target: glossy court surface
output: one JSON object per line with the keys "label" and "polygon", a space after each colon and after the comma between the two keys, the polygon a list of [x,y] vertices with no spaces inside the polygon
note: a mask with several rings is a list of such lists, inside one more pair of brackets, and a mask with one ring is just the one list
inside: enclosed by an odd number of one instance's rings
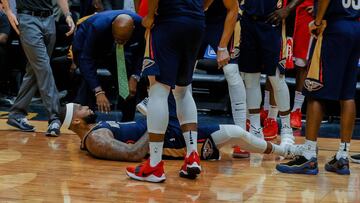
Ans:
{"label": "glossy court surface", "polygon": [[[315,176],[281,174],[275,170],[275,164],[280,161],[278,157],[271,155],[264,156],[253,154],[250,159],[234,159],[230,157],[231,148],[227,147],[223,152],[221,161],[208,162],[202,161],[203,173],[196,181],[186,180],[178,177],[178,171],[183,161],[165,161],[165,168],[167,179],[165,183],[159,184],[146,183],[130,180],[125,174],[125,167],[135,163],[129,163],[100,160],[95,159],[79,149],[80,140],[75,134],[64,134],[57,138],[47,138],[41,131],[45,130],[47,122],[34,122],[39,132],[35,133],[23,133],[6,126],[4,119],[0,119],[0,152],[0,202],[102,202],[216,202],[220,201],[251,202],[346,202],[360,202],[360,165],[351,164],[351,176],[342,176],[324,171],[324,162],[334,154],[338,146],[338,139],[320,138],[320,150],[319,159],[320,173]],[[360,151],[360,141],[354,140],[351,146],[352,153]],[[297,138],[297,142],[302,142],[303,138]]]}

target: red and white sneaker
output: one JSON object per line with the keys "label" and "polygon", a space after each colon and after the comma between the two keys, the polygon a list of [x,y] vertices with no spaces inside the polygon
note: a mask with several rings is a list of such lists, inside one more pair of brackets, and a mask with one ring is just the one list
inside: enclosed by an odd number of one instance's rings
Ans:
{"label": "red and white sneaker", "polygon": [[301,129],[302,127],[302,121],[301,123],[302,116],[301,109],[296,109],[296,111],[291,112],[290,117],[291,120],[290,121],[291,127],[297,129]]}
{"label": "red and white sneaker", "polygon": [[191,179],[195,179],[197,176],[197,175],[201,173],[200,158],[197,152],[195,151],[194,151],[188,156],[190,157],[185,157],[184,162],[179,172],[179,176],[185,178]]}
{"label": "red and white sneaker", "polygon": [[263,125],[266,118],[268,118],[269,110],[264,110],[264,108],[261,108],[260,111],[260,121],[262,125]]}
{"label": "red and white sneaker", "polygon": [[164,182],[166,178],[165,176],[164,169],[164,162],[162,161],[155,166],[156,167],[151,167],[150,164],[150,159],[148,159],[148,160],[141,164],[135,167],[127,167],[126,169],[126,173],[130,178],[141,181],[153,182],[155,183]]}
{"label": "red and white sneaker", "polygon": [[248,151],[242,150],[241,149],[239,146],[234,146],[233,148],[233,152],[232,157],[235,158],[248,158],[250,157],[250,153]]}
{"label": "red and white sneaker", "polygon": [[264,138],[266,141],[270,141],[276,139],[278,132],[278,124],[276,120],[272,118],[266,118],[264,121],[264,125],[263,130]]}

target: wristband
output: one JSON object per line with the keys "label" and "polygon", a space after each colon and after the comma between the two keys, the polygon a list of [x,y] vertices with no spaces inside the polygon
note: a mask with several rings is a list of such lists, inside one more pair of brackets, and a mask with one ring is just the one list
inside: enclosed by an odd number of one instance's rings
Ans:
{"label": "wristband", "polygon": [[225,47],[226,48],[218,47],[218,51],[227,51],[227,48]]}
{"label": "wristband", "polygon": [[72,13],[70,12],[68,12],[64,14],[65,17],[72,16]]}
{"label": "wristband", "polygon": [[138,82],[140,81],[140,76],[134,74],[130,76],[133,78]]}
{"label": "wristband", "polygon": [[316,27],[320,27],[322,25],[322,21],[319,25],[315,23],[317,22],[315,21],[314,21],[314,24]]}
{"label": "wristband", "polygon": [[95,93],[95,97],[96,97],[101,94],[105,94],[105,91],[99,91]]}

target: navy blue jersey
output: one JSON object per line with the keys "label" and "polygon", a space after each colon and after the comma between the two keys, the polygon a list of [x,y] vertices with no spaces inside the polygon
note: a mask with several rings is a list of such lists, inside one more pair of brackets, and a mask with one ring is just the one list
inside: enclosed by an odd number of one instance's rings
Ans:
{"label": "navy blue jersey", "polygon": [[223,0],[214,0],[214,1],[210,6],[205,13],[206,20],[206,24],[224,24],[227,14],[227,10],[224,5]]}
{"label": "navy blue jersey", "polygon": [[169,20],[173,19],[174,18],[186,16],[198,19],[204,19],[204,15],[203,0],[160,0],[159,3],[157,11],[156,21]]}
{"label": "navy blue jersey", "polygon": [[356,19],[360,18],[360,0],[331,0],[330,3],[324,18],[325,20],[340,19]]}
{"label": "navy blue jersey", "polygon": [[245,0],[245,2],[241,7],[247,15],[258,16],[265,17],[277,9],[282,7],[282,0]]}

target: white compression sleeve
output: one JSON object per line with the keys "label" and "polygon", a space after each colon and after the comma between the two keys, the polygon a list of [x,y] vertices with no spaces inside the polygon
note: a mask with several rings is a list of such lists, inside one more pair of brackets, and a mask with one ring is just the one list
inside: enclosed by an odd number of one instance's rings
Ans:
{"label": "white compression sleeve", "polygon": [[217,146],[220,147],[229,144],[236,145],[240,147],[242,149],[250,152],[259,153],[264,153],[267,148],[267,143],[265,140],[258,138],[255,136],[246,131],[240,127],[235,125],[220,125],[220,130],[217,131],[211,134],[212,138]]}
{"label": "white compression sleeve", "polygon": [[173,91],[173,94],[176,101],[176,106],[177,114],[180,125],[182,125],[192,123],[197,123],[197,110],[196,105],[192,96],[191,89],[191,85],[184,87],[177,86]]}
{"label": "white compression sleeve", "polygon": [[275,100],[279,109],[280,112],[284,112],[290,110],[290,101],[289,90],[285,80],[285,76],[284,75],[280,76],[279,71],[278,69],[275,76],[270,76],[268,77],[270,82],[272,86],[273,87]]}
{"label": "white compression sleeve", "polygon": [[229,93],[231,102],[232,114],[235,125],[237,125],[243,128],[244,130],[246,127],[246,93],[244,84],[239,72],[239,69],[237,64],[229,64],[223,67],[224,74],[228,84]]}
{"label": "white compression sleeve", "polygon": [[262,100],[260,84],[260,78],[261,74],[259,73],[243,73],[244,77],[243,77],[245,84],[246,92],[247,108],[251,110],[252,109],[260,109],[261,102]]}
{"label": "white compression sleeve", "polygon": [[168,102],[168,96],[170,92],[170,87],[169,87],[157,82],[158,83],[156,83],[150,87],[149,94],[149,99],[147,107],[147,121],[148,131],[149,133],[160,134],[165,134],[168,124],[169,119]]}

